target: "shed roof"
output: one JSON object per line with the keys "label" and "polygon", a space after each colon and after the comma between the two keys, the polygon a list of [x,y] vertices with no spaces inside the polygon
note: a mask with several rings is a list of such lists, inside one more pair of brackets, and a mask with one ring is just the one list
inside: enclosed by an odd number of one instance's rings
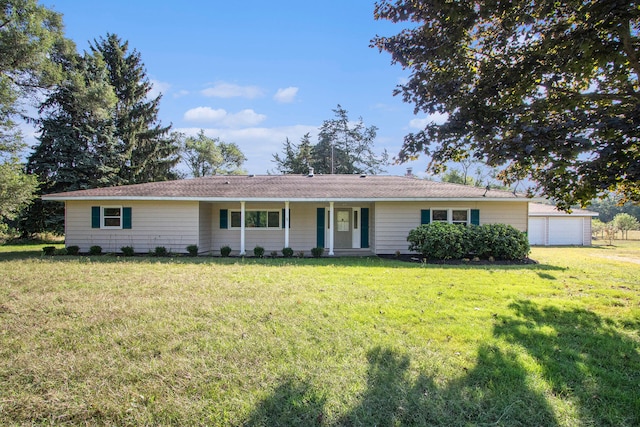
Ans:
{"label": "shed roof", "polygon": [[362,175],[252,175],[230,176],[226,175],[199,178],[92,189],[50,194],[42,197],[46,200],[186,200],[211,201],[314,201],[321,200],[334,201],[347,200],[351,201],[456,200],[479,201],[492,200],[525,202],[530,200],[523,194],[450,183],[446,183],[404,176]]}
{"label": "shed roof", "polygon": [[529,208],[529,216],[572,216],[576,217],[583,216],[594,217],[599,215],[598,213],[586,210],[580,209],[572,209],[571,214],[557,209],[557,207],[553,205],[537,203],[530,203]]}

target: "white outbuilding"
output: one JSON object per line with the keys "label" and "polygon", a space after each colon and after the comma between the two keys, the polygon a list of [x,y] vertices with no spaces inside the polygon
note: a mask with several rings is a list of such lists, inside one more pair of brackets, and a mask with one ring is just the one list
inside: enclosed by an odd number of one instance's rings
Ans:
{"label": "white outbuilding", "polygon": [[528,235],[530,244],[543,246],[562,245],[590,246],[592,237],[592,217],[596,217],[600,214],[591,211],[579,209],[573,209],[571,213],[558,210],[554,205],[550,205],[537,203],[529,203],[528,224]]}

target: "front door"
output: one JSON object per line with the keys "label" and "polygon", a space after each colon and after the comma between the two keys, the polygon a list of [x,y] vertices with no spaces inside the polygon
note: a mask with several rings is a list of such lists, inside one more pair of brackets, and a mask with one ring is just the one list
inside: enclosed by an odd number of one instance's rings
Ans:
{"label": "front door", "polygon": [[352,213],[352,209],[341,209],[339,208],[335,210],[335,232],[334,237],[335,243],[335,248],[344,249],[352,248],[352,220],[351,222]]}

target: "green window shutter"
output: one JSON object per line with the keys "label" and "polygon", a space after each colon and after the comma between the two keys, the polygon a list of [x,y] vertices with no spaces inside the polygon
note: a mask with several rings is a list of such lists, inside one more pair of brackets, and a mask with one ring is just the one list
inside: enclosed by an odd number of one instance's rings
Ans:
{"label": "green window shutter", "polygon": [[361,208],[361,231],[360,229],[361,237],[361,248],[369,248],[369,208]]}
{"label": "green window shutter", "polygon": [[471,212],[471,224],[474,225],[480,225],[480,214],[478,209],[472,209]]}
{"label": "green window shutter", "polygon": [[100,228],[100,207],[98,206],[93,206],[91,209],[91,227],[94,228]]}
{"label": "green window shutter", "polygon": [[122,228],[125,229],[131,229],[132,227],[132,208],[130,207],[123,207],[122,216],[123,214],[122,224]]}
{"label": "green window shutter", "polygon": [[[282,228],[285,228],[285,210],[283,207],[282,212],[282,217],[281,221],[282,223]],[[289,228],[291,228],[291,217],[290,208],[289,211]]]}
{"label": "green window shutter", "polygon": [[325,227],[324,229],[325,219],[325,208],[324,207],[320,208],[317,208],[317,242],[316,247],[324,247]]}
{"label": "green window shutter", "polygon": [[228,229],[228,210],[226,209],[221,209],[220,212],[220,216],[219,225],[220,229]]}
{"label": "green window shutter", "polygon": [[430,210],[428,209],[424,210],[421,210],[421,225],[429,224],[430,222]]}

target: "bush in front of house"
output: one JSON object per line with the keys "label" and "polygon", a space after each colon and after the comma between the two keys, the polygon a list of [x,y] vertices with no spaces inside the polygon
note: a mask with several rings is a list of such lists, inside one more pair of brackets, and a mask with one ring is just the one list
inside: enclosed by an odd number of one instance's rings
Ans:
{"label": "bush in front of house", "polygon": [[158,257],[163,257],[168,255],[168,251],[167,251],[166,247],[162,246],[156,246],[154,250],[154,255]]}
{"label": "bush in front of house", "polygon": [[324,253],[324,248],[322,247],[315,247],[311,249],[311,253],[313,257],[318,258],[322,257],[322,256]]}
{"label": "bush in front of house", "polygon": [[410,244],[408,250],[421,253],[424,258],[441,260],[452,259],[461,259],[467,252],[467,240],[465,234],[467,228],[454,224],[436,222],[434,223],[422,225],[410,231],[407,240]]}
{"label": "bush in front of house", "polygon": [[294,253],[294,250],[290,247],[286,247],[282,249],[282,253],[285,258],[289,258],[293,257]]}
{"label": "bush in front of house", "polygon": [[100,255],[102,254],[102,250],[101,246],[97,245],[94,245],[90,247],[89,252],[90,255]]}
{"label": "bush in front of house", "polygon": [[410,231],[407,240],[409,244],[409,250],[420,253],[424,258],[437,260],[460,259],[469,256],[487,259],[514,260],[519,260],[527,258],[530,248],[527,235],[511,226],[504,224],[487,224],[480,226],[472,226],[466,227],[454,224],[436,222],[420,226]]}
{"label": "bush in front of house", "polygon": [[222,248],[221,246],[220,252],[222,257],[229,257],[232,250],[231,247],[227,246],[223,246]]}
{"label": "bush in front of house", "polygon": [[47,246],[42,248],[43,252],[43,254],[47,256],[51,256],[55,255],[55,250],[56,250],[55,246]]}
{"label": "bush in front of house", "polygon": [[260,246],[256,246],[253,250],[254,256],[258,258],[263,258],[265,250],[264,248]]}
{"label": "bush in front of house", "polygon": [[511,260],[525,259],[528,255],[530,251],[530,247],[527,235],[511,226],[504,224],[483,224],[485,225],[469,228],[470,242],[470,252],[481,258],[487,258],[492,257],[496,259]]}
{"label": "bush in front of house", "polygon": [[76,256],[78,255],[80,250],[79,246],[75,245],[71,245],[66,248],[67,250],[67,254],[72,256]]}
{"label": "bush in front of house", "polygon": [[198,254],[199,249],[197,245],[193,244],[194,245],[189,245],[186,247],[187,253],[188,251],[189,256],[196,257]]}
{"label": "bush in front of house", "polygon": [[131,246],[125,246],[120,248],[121,251],[125,257],[129,257],[133,256],[135,252],[133,247]]}

